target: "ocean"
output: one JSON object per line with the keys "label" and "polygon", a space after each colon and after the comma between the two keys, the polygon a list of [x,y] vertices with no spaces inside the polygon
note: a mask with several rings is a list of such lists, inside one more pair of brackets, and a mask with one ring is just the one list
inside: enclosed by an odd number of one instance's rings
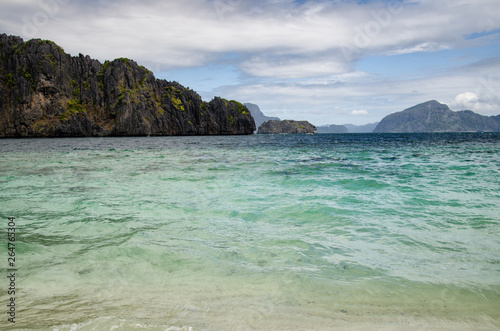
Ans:
{"label": "ocean", "polygon": [[442,133],[438,134],[342,134],[39,139],[0,139],[0,216],[2,226],[0,300],[2,308],[1,330],[438,330],[500,330],[500,133]]}

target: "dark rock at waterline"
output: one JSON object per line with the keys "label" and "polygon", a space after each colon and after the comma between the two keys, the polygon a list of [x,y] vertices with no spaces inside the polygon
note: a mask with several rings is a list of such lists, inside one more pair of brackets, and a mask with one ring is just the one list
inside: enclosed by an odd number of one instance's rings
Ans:
{"label": "dark rock at waterline", "polygon": [[306,121],[285,120],[281,121],[275,120],[270,120],[263,123],[258,129],[258,134],[301,134],[316,133],[317,131],[315,126]]}

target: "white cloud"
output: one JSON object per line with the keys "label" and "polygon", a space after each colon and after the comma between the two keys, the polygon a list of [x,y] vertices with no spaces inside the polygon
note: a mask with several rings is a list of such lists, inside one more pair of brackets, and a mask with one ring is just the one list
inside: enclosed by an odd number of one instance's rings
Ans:
{"label": "white cloud", "polygon": [[361,115],[368,115],[368,111],[364,110],[353,110],[352,113],[352,115],[358,116]]}
{"label": "white cloud", "polygon": [[456,96],[452,103],[450,105],[451,108],[457,110],[470,110],[487,115],[498,115],[500,112],[500,103],[498,97],[496,99],[484,97],[482,98],[475,93],[471,92],[466,92]]}
{"label": "white cloud", "polygon": [[443,44],[432,43],[428,42],[424,42],[424,43],[416,45],[411,46],[407,48],[404,48],[392,50],[387,53],[389,55],[398,55],[419,52],[431,52],[438,51],[451,48],[450,47],[449,45]]}
{"label": "white cloud", "polygon": [[270,59],[259,57],[255,57],[241,64],[241,69],[246,72],[255,76],[276,78],[283,79],[293,79],[309,77],[326,76],[343,74],[349,72],[351,69],[346,63],[335,58],[312,59],[306,58],[293,59],[283,58]]}
{"label": "white cloud", "polygon": [[[484,115],[495,115],[500,114],[500,102],[492,92],[500,91],[500,77],[492,77],[480,75],[481,70],[489,69],[500,72],[500,62],[497,66],[491,65],[482,65],[480,70],[477,65],[444,75],[421,77],[401,80],[373,79],[366,75],[361,74],[339,82],[333,79],[331,81],[325,80],[325,84],[318,84],[318,79],[306,80],[283,83],[271,81],[257,84],[245,84],[221,87],[212,94],[204,95],[207,99],[217,95],[222,95],[245,102],[257,103],[266,115],[286,118],[305,119],[316,125],[349,123],[362,124],[379,121],[385,116],[429,100],[435,100],[447,104],[454,110],[460,110],[469,109]],[[473,107],[457,107],[454,103],[458,91],[468,90],[476,91],[480,102]],[[483,80],[489,88],[480,85]],[[368,114],[363,114],[360,110],[365,110]]]}
{"label": "white cloud", "polygon": [[[485,29],[479,22],[490,22],[488,29],[500,28],[500,23],[495,24],[500,13],[493,1],[479,1],[457,5],[453,2],[424,2],[409,4],[403,1],[399,9],[383,2],[360,5],[349,2],[329,2],[309,1],[301,7],[292,1],[194,0],[186,1],[132,1],[102,0],[90,7],[86,1],[53,0],[62,2],[56,14],[44,26],[37,26],[37,35],[63,44],[65,48],[75,53],[84,52],[101,59],[128,56],[140,62],[156,62],[166,67],[203,65],[219,58],[227,52],[248,54],[252,60],[242,63],[242,68],[253,75],[266,77],[275,74],[277,78],[301,76],[308,70],[312,76],[343,72],[352,60],[372,54],[397,54],[419,51],[433,51],[449,47],[462,42],[462,36]],[[19,35],[24,23],[20,18],[31,20],[36,13],[45,9],[35,1],[31,1],[31,7],[25,5],[22,12],[12,12],[13,16],[18,18]],[[281,60],[286,63],[281,69],[271,70]],[[320,67],[320,62],[325,62],[325,58],[330,58],[324,65],[324,71]],[[297,61],[295,57],[308,58],[308,61]],[[353,53],[344,57],[346,49]],[[6,10],[12,7],[2,4]],[[254,63],[257,68],[250,68]]]}
{"label": "white cloud", "polygon": [[454,101],[452,104],[453,107],[458,108],[462,107],[462,109],[471,109],[475,108],[475,107],[478,102],[478,97],[475,93],[469,92],[465,92],[467,93],[463,93],[456,96]]}

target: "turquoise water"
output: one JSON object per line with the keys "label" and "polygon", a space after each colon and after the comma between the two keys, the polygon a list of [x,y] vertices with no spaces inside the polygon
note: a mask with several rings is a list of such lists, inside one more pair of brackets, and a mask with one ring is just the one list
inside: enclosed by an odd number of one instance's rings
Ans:
{"label": "turquoise water", "polygon": [[[0,329],[57,330],[500,330],[500,134],[477,134],[444,134],[266,135],[223,137],[172,137],[0,140],[0,214],[5,234],[9,216],[16,216],[16,324],[8,323],[6,313],[1,314]],[[6,274],[8,253],[5,235],[0,252],[0,266]],[[0,282],[0,299],[4,308],[8,301],[8,278]]]}

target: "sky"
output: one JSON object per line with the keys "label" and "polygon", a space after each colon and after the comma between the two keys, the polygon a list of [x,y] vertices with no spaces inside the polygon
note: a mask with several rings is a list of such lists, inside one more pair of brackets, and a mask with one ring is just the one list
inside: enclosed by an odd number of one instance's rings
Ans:
{"label": "sky", "polygon": [[487,116],[500,114],[500,0],[299,0],[140,0],[0,0],[0,32],[20,36],[26,41],[33,38],[49,39],[55,42],[71,55],[85,54],[101,61],[127,57],[150,69],[159,78],[177,82],[196,91],[208,102],[215,96],[257,104],[266,115],[285,119],[306,120],[316,125],[352,123],[358,125],[377,122],[387,115],[429,100],[436,100],[456,111],[468,109]]}

